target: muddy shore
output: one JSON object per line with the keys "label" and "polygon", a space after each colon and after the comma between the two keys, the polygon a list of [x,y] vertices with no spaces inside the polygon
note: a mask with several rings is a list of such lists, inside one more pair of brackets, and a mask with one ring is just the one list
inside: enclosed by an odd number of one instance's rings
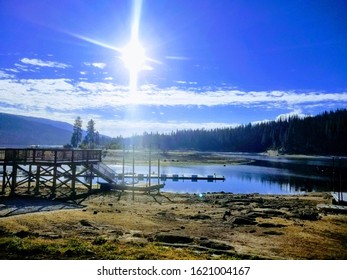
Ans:
{"label": "muddy shore", "polygon": [[0,259],[236,259],[347,259],[347,215],[318,211],[317,204],[331,204],[331,196],[325,193],[310,193],[306,195],[277,196],[252,194],[248,195],[241,195],[222,193],[209,193],[202,196],[189,194],[164,193],[154,196],[137,193],[133,201],[131,193],[110,192],[91,196],[79,204],[58,202],[49,202],[45,200],[0,197]]}

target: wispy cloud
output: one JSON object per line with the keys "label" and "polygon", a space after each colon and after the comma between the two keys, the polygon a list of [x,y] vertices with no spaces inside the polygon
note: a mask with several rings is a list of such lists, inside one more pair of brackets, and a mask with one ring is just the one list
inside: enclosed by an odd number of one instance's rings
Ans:
{"label": "wispy cloud", "polygon": [[136,131],[167,131],[188,128],[210,128],[230,126],[230,123],[216,122],[210,122],[200,123],[189,120],[189,112],[186,118],[187,122],[177,121],[168,122],[167,120],[162,122],[154,120],[131,121],[131,119],[109,120],[102,114],[106,110],[115,111],[122,108],[123,112],[129,106],[164,106],[182,106],[188,108],[202,106],[208,107],[229,105],[247,108],[279,109],[277,108],[292,110],[290,114],[278,116],[280,118],[295,114],[301,116],[305,115],[301,109],[323,104],[323,109],[334,103],[337,107],[347,107],[347,92],[327,93],[321,92],[271,91],[246,91],[224,88],[213,89],[209,88],[197,87],[182,83],[179,87],[169,87],[163,88],[153,85],[145,85],[140,87],[135,95],[129,93],[128,87],[117,84],[112,81],[96,82],[81,81],[69,79],[17,79],[3,71],[0,71],[0,111],[4,112],[50,118],[65,121],[72,123],[77,114],[86,119],[91,117],[91,112],[97,114],[96,119],[100,132],[111,135],[120,134],[130,134]]}
{"label": "wispy cloud", "polygon": [[0,79],[7,79],[14,78],[14,75],[10,74],[7,73],[1,70],[0,71]]}
{"label": "wispy cloud", "polygon": [[64,63],[57,62],[53,61],[46,61],[39,59],[33,58],[35,59],[27,58],[22,58],[20,61],[25,64],[41,67],[61,68],[64,69],[68,68],[71,66]]}
{"label": "wispy cloud", "polygon": [[172,60],[190,60],[190,58],[185,56],[175,56],[171,55],[173,56],[167,55],[169,56],[165,56],[165,59]]}
{"label": "wispy cloud", "polygon": [[103,69],[107,66],[106,63],[98,62],[91,63],[87,62],[83,63],[87,66],[90,66],[95,67],[101,69]]}
{"label": "wispy cloud", "polygon": [[[175,87],[162,88],[152,85],[147,85],[140,87],[135,95],[129,94],[128,87],[124,86],[118,85],[110,81],[100,82],[75,81],[70,79],[23,79],[19,80],[11,79],[12,76],[0,71],[3,78],[0,83],[0,96],[3,102],[10,103],[38,103],[42,104],[41,106],[60,104],[60,103],[69,104],[68,106],[61,104],[61,106],[72,109],[84,107],[89,108],[93,107],[139,105],[178,106],[213,106],[228,105],[253,106],[257,105],[269,108],[285,104],[288,108],[292,108],[296,105],[313,105],[317,103],[328,102],[333,102],[343,104],[347,104],[347,92],[334,93],[314,92],[306,92],[306,93],[290,91],[252,91],[248,92],[239,90],[215,89],[194,88],[190,87],[186,89]],[[50,96],[49,100],[46,96]]]}

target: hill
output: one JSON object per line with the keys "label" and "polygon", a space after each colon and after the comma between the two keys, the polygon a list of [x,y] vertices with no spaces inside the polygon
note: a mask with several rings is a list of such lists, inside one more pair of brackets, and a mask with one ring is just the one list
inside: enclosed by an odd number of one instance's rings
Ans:
{"label": "hill", "polygon": [[8,147],[15,146],[44,145],[63,145],[71,142],[70,141],[73,126],[67,123],[55,121],[47,119],[30,117],[0,113],[0,146],[4,146]]}

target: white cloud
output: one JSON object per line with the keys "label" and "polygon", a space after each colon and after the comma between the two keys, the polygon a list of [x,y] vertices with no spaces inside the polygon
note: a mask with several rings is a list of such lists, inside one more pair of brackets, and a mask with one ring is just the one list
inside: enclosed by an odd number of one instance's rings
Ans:
{"label": "white cloud", "polygon": [[181,56],[165,56],[165,59],[172,60],[190,60],[190,59],[189,57]]}
{"label": "white cloud", "polygon": [[0,71],[0,79],[9,79],[14,78],[14,75],[10,74],[7,73],[1,70]]}
{"label": "white cloud", "polygon": [[[338,107],[347,107],[347,92],[331,93],[316,92],[274,91],[252,91],[248,92],[234,89],[220,88],[215,90],[208,88],[190,87],[189,89],[174,87],[161,88],[148,84],[140,87],[135,94],[130,94],[128,88],[109,81],[99,82],[78,81],[69,79],[17,79],[3,71],[0,71],[0,111],[4,112],[56,119],[72,123],[77,114],[86,119],[90,118],[90,112],[98,112],[103,113],[104,108],[116,109],[120,107],[153,105],[162,106],[222,106],[227,105],[269,109],[298,108],[289,113],[278,116],[277,119],[295,115],[305,117],[301,108],[313,107],[324,104],[325,108],[334,103]],[[132,133],[142,131],[168,131],[187,128],[213,128],[233,125],[225,123],[164,122],[138,121],[109,121],[98,115],[99,131],[110,135]]]}
{"label": "white cloud", "polygon": [[18,68],[16,69],[18,69],[23,72],[26,72],[31,71],[29,70],[27,65],[23,65],[18,63],[13,64]]}
{"label": "white cloud", "polygon": [[14,103],[25,104],[33,102],[51,106],[62,103],[61,106],[74,110],[76,108],[98,108],[106,106],[149,105],[168,106],[218,106],[223,105],[256,106],[271,108],[285,107],[290,108],[306,105],[307,106],[325,102],[347,104],[347,92],[335,93],[324,93],[310,92],[306,93],[292,92],[265,91],[255,92],[256,91],[247,92],[236,90],[220,89],[213,91],[212,89],[204,90],[204,88],[189,89],[185,89],[173,87],[165,88],[160,88],[153,85],[148,85],[140,87],[135,94],[130,94],[128,88],[111,82],[92,82],[82,81],[78,82],[67,79],[24,79],[20,80],[8,79],[12,77],[2,71],[2,77],[7,77],[7,80],[1,80],[0,89],[0,97],[2,101],[10,104]]}
{"label": "white cloud", "polygon": [[86,66],[90,66],[95,67],[101,69],[103,69],[107,66],[106,63],[97,62],[93,63],[86,62],[84,63]]}
{"label": "white cloud", "polygon": [[8,68],[4,70],[15,73],[19,73],[20,71],[18,69],[12,68]]}
{"label": "white cloud", "polygon": [[263,119],[265,120],[251,122],[252,125],[256,125],[261,124],[268,123],[274,120]]}
{"label": "white cloud", "polygon": [[301,109],[297,109],[293,111],[285,114],[281,114],[277,116],[275,120],[278,121],[282,120],[283,121],[288,120],[288,119],[293,117],[297,117],[301,119],[308,117],[309,117],[309,115],[303,114]]}
{"label": "white cloud", "polygon": [[31,65],[35,66],[44,67],[59,68],[66,69],[64,68],[69,68],[70,66],[64,63],[57,62],[51,61],[45,61],[38,59],[22,58],[21,61],[22,63]]}

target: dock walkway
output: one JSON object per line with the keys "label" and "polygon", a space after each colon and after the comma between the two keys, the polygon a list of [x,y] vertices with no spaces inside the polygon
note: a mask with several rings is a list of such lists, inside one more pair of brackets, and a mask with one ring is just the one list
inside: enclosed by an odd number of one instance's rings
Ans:
{"label": "dock walkway", "polygon": [[[200,180],[204,180],[209,182],[213,182],[219,180],[224,181],[226,177],[222,176],[210,175],[205,176],[193,175],[188,175],[168,174],[161,174],[160,173],[159,178],[162,181],[171,180],[175,181],[184,180],[191,180],[192,182],[196,182]],[[159,174],[151,174],[149,177],[148,174],[133,174],[135,175],[129,174],[118,174],[117,177],[118,180],[128,179],[132,179],[133,178],[139,181],[142,181],[150,179],[158,179],[158,175]]]}

